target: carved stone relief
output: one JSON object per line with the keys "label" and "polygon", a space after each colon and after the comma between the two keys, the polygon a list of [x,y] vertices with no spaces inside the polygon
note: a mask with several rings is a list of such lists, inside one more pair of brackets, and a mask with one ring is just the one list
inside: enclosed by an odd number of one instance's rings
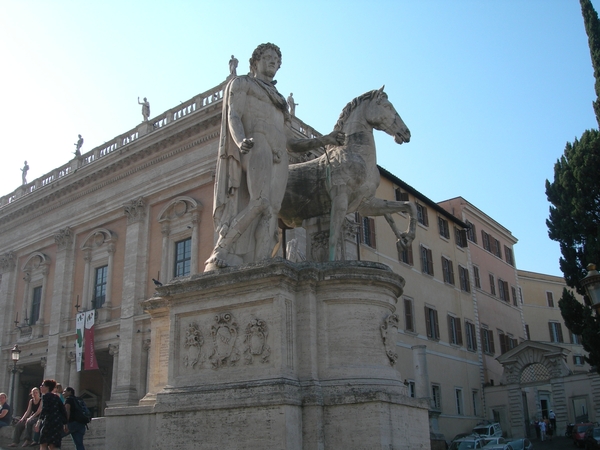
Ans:
{"label": "carved stone relief", "polygon": [[124,205],[124,212],[128,219],[129,224],[137,222],[141,220],[145,215],[145,209],[146,203],[142,196],[138,198],[133,200],[128,203]]}
{"label": "carved stone relief", "polygon": [[209,358],[214,369],[224,366],[234,366],[240,358],[240,353],[235,344],[238,336],[238,326],[231,313],[223,313],[215,316],[215,323],[211,327],[211,333],[213,340],[213,351]]}
{"label": "carved stone relief", "polygon": [[270,347],[266,343],[268,332],[266,322],[260,319],[253,319],[246,327],[244,342],[245,346],[244,352],[245,364],[252,364],[255,358],[259,358],[260,362],[264,363],[268,362],[269,357],[271,353]]}
{"label": "carved stone relief", "polygon": [[191,322],[186,331],[183,345],[184,349],[183,358],[183,364],[187,367],[193,367],[201,360],[201,349],[204,343],[204,338],[196,322]]}
{"label": "carved stone relief", "polygon": [[54,236],[55,242],[57,245],[59,250],[65,249],[70,246],[73,241],[73,230],[69,227],[65,227],[67,228],[60,229],[56,235]]}
{"label": "carved stone relief", "polygon": [[399,317],[395,314],[390,314],[384,321],[380,328],[386,354],[388,357],[392,366],[394,365],[398,359],[398,355],[396,349],[396,337],[398,333]]}
{"label": "carved stone relief", "polygon": [[13,270],[16,266],[15,256],[13,252],[10,252],[6,253],[0,257],[0,271],[4,272],[8,272]]}

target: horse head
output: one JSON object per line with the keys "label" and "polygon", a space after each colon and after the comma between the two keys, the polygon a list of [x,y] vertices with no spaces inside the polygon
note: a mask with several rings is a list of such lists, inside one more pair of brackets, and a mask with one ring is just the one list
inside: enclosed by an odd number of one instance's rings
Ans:
{"label": "horse head", "polygon": [[395,142],[399,144],[410,142],[410,131],[401,118],[388,98],[387,94],[384,91],[384,85],[379,90],[375,91],[372,99],[370,102],[366,112],[366,118],[369,124],[376,129],[384,132],[394,137]]}

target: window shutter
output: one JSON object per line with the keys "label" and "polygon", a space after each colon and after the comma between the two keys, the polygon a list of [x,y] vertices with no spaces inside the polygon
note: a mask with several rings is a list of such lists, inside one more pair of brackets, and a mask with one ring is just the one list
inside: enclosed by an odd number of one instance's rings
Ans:
{"label": "window shutter", "polygon": [[549,329],[550,342],[555,342],[555,338],[554,334],[553,323],[551,322],[548,323]]}
{"label": "window shutter", "polygon": [[428,273],[433,276],[434,275],[433,266],[432,252],[430,249],[426,249],[427,257],[427,261]]}
{"label": "window shutter", "polygon": [[414,265],[413,258],[412,244],[411,244],[406,251],[407,253],[408,264],[412,266]]}
{"label": "window shutter", "polygon": [[455,285],[455,282],[453,268],[453,264],[451,260],[448,260],[449,276],[449,283],[453,285]]}
{"label": "window shutter", "polygon": [[455,322],[457,338],[457,344],[462,346],[463,345],[462,332],[460,319],[456,318],[454,322]]}
{"label": "window shutter", "polygon": [[455,343],[454,341],[453,330],[454,326],[453,325],[454,318],[448,314],[447,318],[449,337],[449,342],[451,343]]}
{"label": "window shutter", "polygon": [[371,247],[376,248],[376,241],[375,224],[375,220],[372,218],[368,218],[369,230],[370,245]]}
{"label": "window shutter", "polygon": [[555,323],[556,327],[558,336],[558,341],[559,343],[563,343],[564,341],[563,339],[562,326],[560,323]]}
{"label": "window shutter", "polygon": [[432,328],[430,312],[430,308],[426,307],[425,308],[426,328],[426,332],[428,337],[432,337],[432,332],[431,334]]}
{"label": "window shutter", "polygon": [[495,349],[493,333],[492,332],[488,330],[488,334],[490,347],[490,353],[495,354]]}
{"label": "window shutter", "polygon": [[404,299],[405,315],[405,329],[408,331],[414,331],[412,307],[412,303],[410,300]]}
{"label": "window shutter", "polygon": [[435,335],[435,338],[438,339],[440,338],[439,323],[438,319],[438,315],[437,310],[433,310],[434,316]]}

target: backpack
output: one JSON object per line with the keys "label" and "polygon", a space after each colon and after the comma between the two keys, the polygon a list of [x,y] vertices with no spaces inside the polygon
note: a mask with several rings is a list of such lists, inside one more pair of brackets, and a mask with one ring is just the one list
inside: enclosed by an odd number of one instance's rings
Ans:
{"label": "backpack", "polygon": [[81,398],[73,396],[75,407],[71,413],[71,417],[73,421],[84,424],[88,424],[91,420],[92,415],[85,403]]}

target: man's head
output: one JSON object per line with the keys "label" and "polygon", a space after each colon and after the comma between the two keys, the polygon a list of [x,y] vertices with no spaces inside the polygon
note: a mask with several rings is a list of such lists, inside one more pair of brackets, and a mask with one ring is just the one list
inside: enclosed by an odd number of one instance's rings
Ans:
{"label": "man's head", "polygon": [[52,392],[55,388],[57,383],[56,382],[55,380],[51,379],[45,379],[40,387],[41,389],[45,388],[45,392],[42,390],[44,393],[48,392]]}
{"label": "man's head", "polygon": [[250,70],[252,74],[256,76],[258,69],[258,63],[261,59],[264,53],[270,50],[274,52],[278,56],[277,71],[281,66],[281,62],[282,56],[279,47],[274,44],[270,43],[266,43],[264,44],[260,44],[254,51],[249,61],[250,63]]}
{"label": "man's head", "polygon": [[63,392],[64,397],[69,398],[67,397],[75,396],[75,392],[73,388],[71,387],[67,387]]}
{"label": "man's head", "polygon": [[0,405],[2,405],[6,402],[7,398],[7,395],[4,393],[0,393]]}

